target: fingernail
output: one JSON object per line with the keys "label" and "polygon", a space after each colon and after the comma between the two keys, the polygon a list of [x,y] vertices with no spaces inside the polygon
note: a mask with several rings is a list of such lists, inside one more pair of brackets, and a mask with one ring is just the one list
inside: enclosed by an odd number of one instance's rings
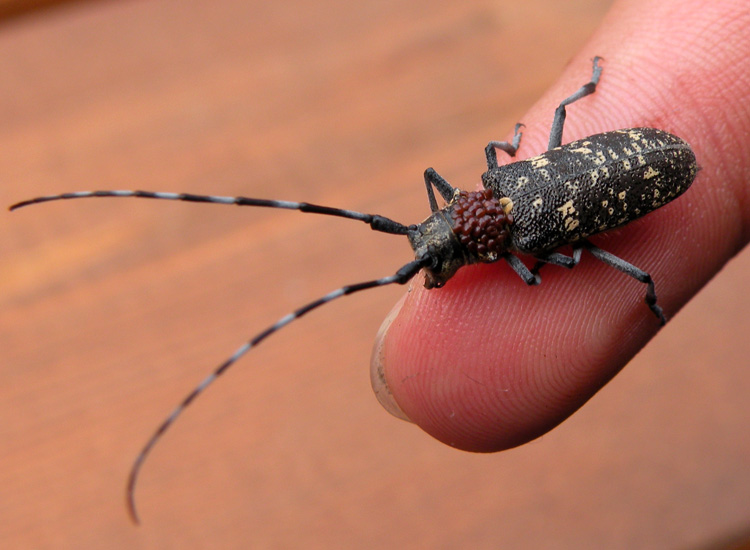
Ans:
{"label": "fingernail", "polygon": [[370,369],[371,385],[378,401],[389,413],[397,418],[410,422],[412,422],[401,409],[396,402],[388,386],[385,374],[384,355],[384,344],[385,336],[389,327],[400,311],[406,298],[406,294],[399,301],[390,312],[380,328],[376,337],[371,358]]}

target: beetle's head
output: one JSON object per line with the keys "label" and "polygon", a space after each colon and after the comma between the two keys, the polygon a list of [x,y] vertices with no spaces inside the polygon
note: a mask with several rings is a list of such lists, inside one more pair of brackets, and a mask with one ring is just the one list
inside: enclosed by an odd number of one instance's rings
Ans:
{"label": "beetle's head", "polygon": [[429,259],[429,263],[424,269],[426,275],[425,288],[438,288],[444,285],[462,266],[473,263],[491,263],[497,261],[507,249],[507,243],[510,233],[512,202],[508,199],[495,199],[490,189],[473,192],[457,190],[451,202],[444,208],[434,213],[407,234],[417,259]]}

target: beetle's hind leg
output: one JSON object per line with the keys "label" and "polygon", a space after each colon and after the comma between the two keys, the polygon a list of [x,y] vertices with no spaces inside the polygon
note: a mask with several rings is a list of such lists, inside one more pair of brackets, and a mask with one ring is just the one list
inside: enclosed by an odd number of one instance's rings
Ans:
{"label": "beetle's hind leg", "polygon": [[591,80],[580,88],[573,94],[560,103],[555,112],[550,134],[548,149],[552,149],[561,146],[563,129],[566,116],[566,106],[576,101],[594,93],[602,72],[602,67],[598,64],[601,58],[597,56],[593,61],[593,70]]}
{"label": "beetle's hind leg", "polygon": [[604,263],[626,274],[647,285],[647,289],[645,299],[646,304],[657,317],[662,325],[666,324],[666,318],[661,307],[656,304],[657,300],[654,283],[652,278],[648,273],[618,257],[613,254],[599,248],[587,241],[583,241],[581,245],[595,257]]}

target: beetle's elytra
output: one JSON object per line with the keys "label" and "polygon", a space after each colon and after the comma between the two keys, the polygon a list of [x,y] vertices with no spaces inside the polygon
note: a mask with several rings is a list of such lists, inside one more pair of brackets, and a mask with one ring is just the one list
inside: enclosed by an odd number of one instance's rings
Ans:
{"label": "beetle's elytra", "polygon": [[684,192],[693,180],[696,167],[694,154],[686,142],[672,135],[654,128],[636,128],[602,133],[556,148],[536,157],[504,166],[490,168],[482,177],[484,186],[500,197],[508,197],[513,203],[514,224],[511,229],[512,250],[528,254],[537,254],[552,250],[562,245],[574,243],[597,233],[618,227],[636,219],[664,205]]}
{"label": "beetle's elytra", "polygon": [[[277,208],[343,217],[363,221],[377,231],[408,236],[416,257],[391,276],[339,288],[283,317],[245,343],[190,392],[159,426],[136,458],[127,481],[127,504],[132,519],[138,523],[134,499],[134,491],[139,472],[151,449],[190,403],[243,355],[273,333],[310,311],[339,297],[366,289],[396,283],[405,285],[420,269],[425,271],[425,287],[442,287],[461,267],[474,263],[489,263],[504,259],[528,285],[539,284],[538,267],[545,263],[571,268],[577,264],[584,249],[605,263],[647,285],[645,302],[663,325],[667,321],[656,301],[654,283],[648,273],[590,243],[588,237],[626,224],[666,204],[687,190],[698,172],[695,156],[686,142],[664,131],[652,128],[634,128],[601,133],[563,146],[561,142],[567,105],[595,92],[602,70],[597,56],[590,81],[562,102],[555,112],[547,152],[529,159],[500,166],[497,161],[496,149],[515,157],[521,138],[520,123],[511,142],[490,142],[485,149],[488,170],[482,176],[484,191],[467,192],[453,187],[430,167],[424,174],[431,215],[420,224],[406,226],[382,216],[299,202],[145,191],[85,191],[40,197],[16,203],[11,210],[32,204],[56,200],[96,197],[131,197]],[[530,254],[538,263],[532,270],[528,268],[514,253]],[[563,245],[571,245],[573,251],[570,257],[556,250]],[[442,208],[437,207],[435,188],[447,204]]]}
{"label": "beetle's elytra", "polygon": [[[596,247],[584,240],[589,236],[622,226],[666,204],[687,190],[698,172],[695,157],[688,143],[673,135],[654,128],[633,128],[602,133],[551,149],[539,156],[500,166],[492,154],[487,154],[488,170],[482,175],[485,193],[468,193],[454,189],[431,168],[425,174],[429,193],[433,184],[449,203],[444,209],[433,211],[433,215],[408,234],[417,255],[430,255],[440,258],[439,268],[427,267],[427,288],[442,286],[464,264],[493,262],[504,256],[528,284],[538,284],[538,279],[520,263],[507,255],[515,252],[534,256],[541,261],[571,267],[577,263],[580,249],[587,248],[593,252]],[[485,206],[480,217],[470,216],[469,221],[457,222],[455,209],[459,203],[464,210],[469,198],[486,205],[488,191],[499,206],[489,215]],[[482,248],[477,253],[471,234],[486,240],[487,232],[479,229],[480,224],[488,225],[491,218],[502,228],[490,254]],[[609,259],[604,261],[652,286],[649,276],[622,260],[612,263]],[[564,245],[573,245],[574,252],[572,259],[554,251]],[[663,322],[663,315],[654,301],[649,304]],[[518,139],[515,146],[500,142],[494,145],[517,149]],[[456,233],[459,239],[449,238],[450,232]]]}

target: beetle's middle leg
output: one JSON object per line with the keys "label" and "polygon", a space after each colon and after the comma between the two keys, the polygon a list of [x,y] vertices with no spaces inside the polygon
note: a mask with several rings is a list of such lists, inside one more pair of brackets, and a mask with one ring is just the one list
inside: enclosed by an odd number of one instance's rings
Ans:
{"label": "beetle's middle leg", "polygon": [[507,153],[510,157],[514,157],[518,149],[522,135],[520,128],[524,126],[522,123],[517,123],[514,130],[514,135],[511,142],[503,141],[490,141],[485,149],[488,170],[496,169],[499,167],[496,150],[499,149]]}
{"label": "beetle's middle leg", "polygon": [[538,254],[533,257],[537,260],[531,271],[534,275],[538,275],[541,268],[546,264],[551,264],[571,269],[577,265],[580,261],[582,250],[582,245],[578,244],[573,246],[573,253],[571,257],[558,252],[550,252],[542,254]]}

